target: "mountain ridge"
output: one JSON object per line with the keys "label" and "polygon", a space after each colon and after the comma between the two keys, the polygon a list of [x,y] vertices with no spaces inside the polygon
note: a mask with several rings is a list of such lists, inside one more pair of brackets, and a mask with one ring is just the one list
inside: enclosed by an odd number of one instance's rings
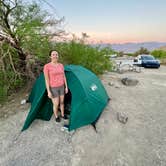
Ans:
{"label": "mountain ridge", "polygon": [[119,52],[122,51],[125,53],[133,53],[139,50],[141,46],[142,47],[146,48],[150,51],[155,50],[153,49],[157,49],[161,47],[166,46],[166,42],[141,42],[137,43],[126,43],[120,44],[116,43],[114,45],[114,43],[112,44],[108,43],[94,44],[91,46],[100,46],[102,48],[111,46],[109,47],[112,47],[112,49]]}

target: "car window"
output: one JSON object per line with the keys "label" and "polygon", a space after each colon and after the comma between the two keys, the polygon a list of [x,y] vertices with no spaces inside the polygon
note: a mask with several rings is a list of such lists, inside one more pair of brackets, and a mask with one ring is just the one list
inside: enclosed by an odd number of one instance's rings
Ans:
{"label": "car window", "polygon": [[142,58],[141,56],[142,60],[152,60],[156,59],[152,56],[142,56]]}

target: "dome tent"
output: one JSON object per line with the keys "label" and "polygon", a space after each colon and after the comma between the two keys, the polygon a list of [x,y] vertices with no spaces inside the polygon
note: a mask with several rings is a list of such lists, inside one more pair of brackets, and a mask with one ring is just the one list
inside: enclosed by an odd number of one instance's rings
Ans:
{"label": "dome tent", "polygon": [[[89,124],[94,124],[97,120],[107,104],[109,100],[109,97],[104,87],[98,77],[93,73],[89,70],[81,66],[75,65],[66,65],[65,68],[65,73],[69,90],[68,97],[65,97],[65,104],[67,101],[66,100],[70,99],[70,112],[69,127],[69,131],[70,131]],[[42,73],[36,81],[33,87],[28,100],[31,102],[31,108],[25,122],[23,127],[22,130],[23,131],[28,128],[33,121],[33,120],[37,119],[50,120],[53,113],[51,100],[47,97],[47,91],[45,85],[44,74]]]}

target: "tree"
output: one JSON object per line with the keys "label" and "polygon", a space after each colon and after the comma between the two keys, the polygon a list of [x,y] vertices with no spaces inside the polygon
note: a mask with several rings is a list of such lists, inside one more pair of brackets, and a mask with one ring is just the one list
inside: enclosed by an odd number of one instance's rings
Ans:
{"label": "tree", "polygon": [[124,54],[123,50],[122,52],[121,50],[119,53],[118,51],[118,56],[122,57]]}
{"label": "tree", "polygon": [[64,35],[64,30],[58,29],[58,27],[64,20],[64,18],[58,19],[53,18],[47,13],[41,10],[39,5],[34,2],[30,4],[23,5],[23,0],[0,0],[0,42],[4,45],[9,45],[6,49],[10,52],[14,49],[16,54],[10,54],[11,58],[11,62],[14,67],[16,72],[27,77],[34,79],[34,72],[31,71],[31,62],[35,63],[36,59],[44,59],[47,51],[51,48],[50,41],[53,37],[60,37]]}
{"label": "tree", "polygon": [[91,37],[87,34],[88,33],[82,32],[82,35],[80,41],[83,45],[84,44],[87,42],[87,38]]}
{"label": "tree", "polygon": [[134,56],[137,56],[141,54],[149,54],[150,53],[147,48],[141,47],[140,48],[140,49],[134,53]]}

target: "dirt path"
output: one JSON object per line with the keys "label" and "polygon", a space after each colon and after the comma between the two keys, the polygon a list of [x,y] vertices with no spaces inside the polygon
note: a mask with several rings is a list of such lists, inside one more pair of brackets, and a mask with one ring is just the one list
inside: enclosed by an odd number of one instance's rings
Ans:
{"label": "dirt path", "polygon": [[[91,126],[82,127],[74,133],[67,133],[60,130],[63,122],[57,125],[53,118],[48,122],[37,120],[33,123],[29,129],[20,134],[20,130],[24,122],[29,106],[27,105],[17,107],[17,113],[5,119],[0,119],[0,165],[5,166],[70,166],[151,166],[166,166],[166,125],[165,121],[166,117],[166,104],[165,100],[166,96],[166,67],[162,65],[160,69],[143,69],[141,73],[127,72],[123,74],[109,73],[105,74],[102,80],[109,95],[112,99],[102,114],[97,124],[98,133],[97,134]],[[129,87],[121,84],[120,79],[126,76],[139,79],[139,83],[135,86]],[[123,124],[118,121],[116,117],[117,112],[125,112],[129,119],[127,123]],[[16,108],[12,107],[14,111]]]}

